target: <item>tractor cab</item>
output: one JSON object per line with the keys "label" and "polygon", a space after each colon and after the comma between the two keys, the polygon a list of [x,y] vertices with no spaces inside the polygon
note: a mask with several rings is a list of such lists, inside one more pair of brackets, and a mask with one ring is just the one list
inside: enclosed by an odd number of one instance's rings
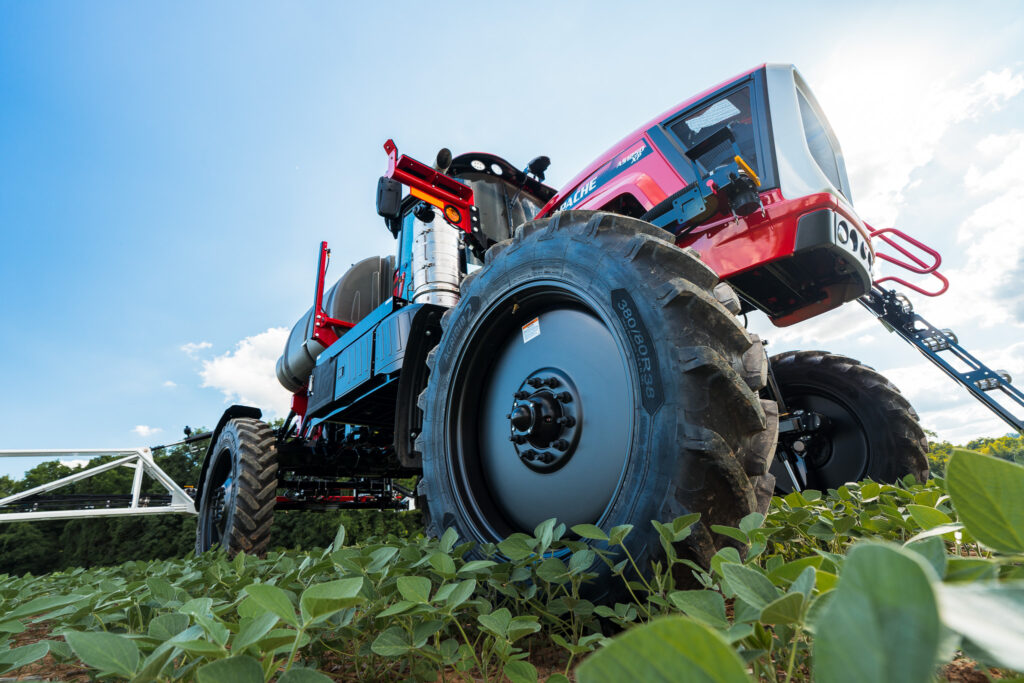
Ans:
{"label": "tractor cab", "polygon": [[874,255],[870,245],[870,230],[855,213],[840,145],[806,82],[792,65],[764,65],[709,90],[669,110],[625,138],[574,179],[543,208],[541,216],[568,209],[604,210],[639,217],[674,233],[678,246],[695,248],[705,262],[738,291],[745,310],[760,309],[781,327],[813,316],[869,293]]}

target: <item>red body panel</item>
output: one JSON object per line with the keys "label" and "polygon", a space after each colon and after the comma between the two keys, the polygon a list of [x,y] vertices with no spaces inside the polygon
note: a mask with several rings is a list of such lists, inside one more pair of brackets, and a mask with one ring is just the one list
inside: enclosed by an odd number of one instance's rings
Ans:
{"label": "red body panel", "polygon": [[[599,172],[614,159],[644,138],[645,134],[651,127],[676,114],[733,82],[746,77],[762,68],[762,64],[706,90],[675,106],[649,121],[607,151],[575,177],[546,204],[539,213],[538,218],[547,216],[563,203],[566,197],[572,194],[583,182]],[[673,186],[673,189],[666,192],[666,197],[684,186],[682,179],[662,157],[666,171],[677,179],[672,184],[661,170],[652,176],[664,192],[666,187]],[[595,208],[589,201],[587,208]],[[585,208],[577,204],[574,208]]]}
{"label": "red body panel", "polygon": [[[678,246],[695,248],[705,263],[725,279],[793,256],[797,238],[798,222],[803,215],[826,208],[842,216],[860,235],[860,239],[870,247],[870,231],[847,202],[834,193],[824,192],[791,198],[784,197],[781,189],[771,188],[760,193],[763,210],[744,217],[737,217],[730,213],[720,213],[677,239]],[[543,217],[563,208],[601,210],[625,193],[631,195],[645,210],[649,210],[688,185],[682,175],[647,135],[647,131],[758,70],[759,66],[697,95],[656,117],[614,146],[574,178],[545,205],[539,215]],[[842,303],[827,296],[824,300],[772,320],[777,325],[788,325],[824,312]],[[607,179],[608,174],[643,149],[644,144],[652,149],[619,174]]]}

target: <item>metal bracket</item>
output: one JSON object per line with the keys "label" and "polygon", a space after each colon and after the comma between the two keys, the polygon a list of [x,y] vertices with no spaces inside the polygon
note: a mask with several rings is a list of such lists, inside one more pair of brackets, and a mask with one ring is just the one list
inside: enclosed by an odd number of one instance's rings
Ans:
{"label": "metal bracket", "polygon": [[[894,291],[875,287],[870,294],[857,300],[870,311],[889,329],[914,346],[929,360],[956,382],[965,388],[978,400],[1018,432],[1024,434],[1024,394],[1001,375],[987,366],[960,345],[956,337],[951,331],[939,329],[914,312],[911,304],[905,296]],[[1000,391],[1009,404],[1017,406],[1019,411],[1016,415],[1007,407],[995,400],[990,392]],[[941,353],[950,355],[969,368],[966,372],[958,371]]]}
{"label": "metal bracket", "polygon": [[[103,507],[6,513],[0,512],[0,522],[13,522],[149,514],[174,513],[197,514],[193,499],[155,463],[150,447],[129,449],[29,450],[0,450],[0,457],[30,457],[125,456],[117,460],[80,471],[46,484],[0,499],[0,509],[38,494],[49,492],[64,486],[122,466],[134,467],[135,471],[132,487],[130,505],[126,507]],[[145,473],[159,482],[171,497],[168,505],[151,506],[143,505],[142,484]]]}

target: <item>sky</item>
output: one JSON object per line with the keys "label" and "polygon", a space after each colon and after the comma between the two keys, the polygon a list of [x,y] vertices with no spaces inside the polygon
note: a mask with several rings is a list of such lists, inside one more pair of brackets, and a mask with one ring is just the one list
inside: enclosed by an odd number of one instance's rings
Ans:
{"label": "sky", "polygon": [[[528,2],[506,3],[156,3],[0,2],[0,418],[5,422],[0,449],[69,449],[154,445],[178,440],[185,425],[211,427],[231,402],[256,404],[270,417],[284,416],[290,400],[273,375],[287,332],[311,302],[318,242],[328,239],[334,255],[331,278],[362,258],[396,249],[374,206],[376,180],[387,168],[382,142],[393,137],[402,152],[429,162],[440,147],[500,154],[519,167],[540,154],[551,156],[548,183],[558,187],[635,127],[687,97],[762,62],[795,63],[809,82],[843,145],[856,208],[874,226],[895,225],[941,250],[951,290],[935,300],[913,297],[918,311],[940,327],[952,327],[968,350],[1024,381],[1024,109],[1024,14],[1019,3],[664,3]],[[952,441],[1008,433],[1005,426],[858,306],[854,304],[786,330],[752,319],[771,352],[812,347],[856,357],[892,379],[917,407],[925,427]],[[0,473],[18,476],[34,462],[0,460]]]}

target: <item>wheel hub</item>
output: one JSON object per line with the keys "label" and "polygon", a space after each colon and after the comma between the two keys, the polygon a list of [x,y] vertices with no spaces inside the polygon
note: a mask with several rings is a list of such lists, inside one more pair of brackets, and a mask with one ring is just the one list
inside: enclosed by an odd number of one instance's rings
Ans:
{"label": "wheel hub", "polygon": [[556,471],[565,465],[576,451],[581,431],[581,403],[579,393],[574,384],[565,373],[556,369],[546,368],[534,372],[525,379],[514,393],[512,409],[506,416],[510,426],[510,439],[521,462],[533,471],[544,473]]}

